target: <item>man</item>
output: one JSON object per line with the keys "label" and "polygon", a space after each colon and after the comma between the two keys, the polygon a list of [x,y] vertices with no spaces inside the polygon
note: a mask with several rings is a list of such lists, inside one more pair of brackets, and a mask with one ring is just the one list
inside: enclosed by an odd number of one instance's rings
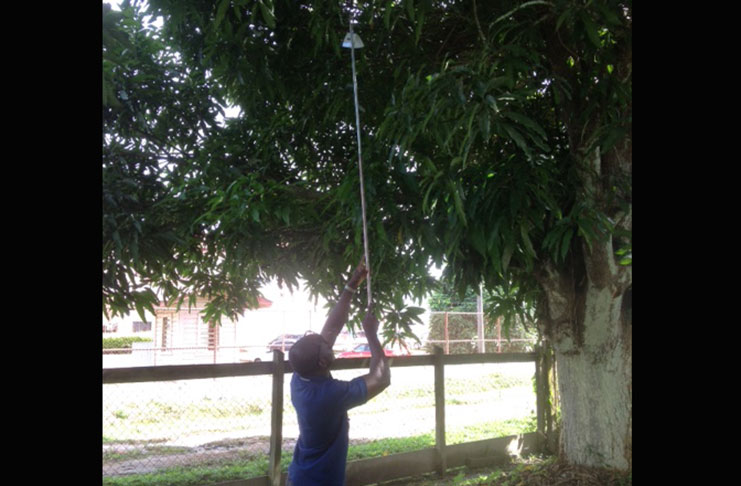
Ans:
{"label": "man", "polygon": [[339,300],[328,316],[320,334],[310,334],[297,341],[289,351],[289,359],[294,371],[291,381],[291,397],[298,416],[299,436],[288,472],[288,486],[344,486],[346,463],[349,439],[349,425],[347,410],[364,403],[390,385],[390,373],[386,357],[377,335],[378,321],[374,315],[372,309],[368,309],[362,324],[371,352],[369,373],[349,381],[343,381],[332,378],[329,369],[334,359],[332,348],[338,335],[347,321],[350,300],[368,273],[362,262],[356,269],[344,288]]}

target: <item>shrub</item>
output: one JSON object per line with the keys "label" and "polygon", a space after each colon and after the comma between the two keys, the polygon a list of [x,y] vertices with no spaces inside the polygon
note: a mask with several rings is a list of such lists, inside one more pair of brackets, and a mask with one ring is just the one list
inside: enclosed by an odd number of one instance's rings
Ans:
{"label": "shrub", "polygon": [[152,338],[136,337],[116,337],[112,338],[103,338],[103,349],[131,349],[134,342],[152,342]]}

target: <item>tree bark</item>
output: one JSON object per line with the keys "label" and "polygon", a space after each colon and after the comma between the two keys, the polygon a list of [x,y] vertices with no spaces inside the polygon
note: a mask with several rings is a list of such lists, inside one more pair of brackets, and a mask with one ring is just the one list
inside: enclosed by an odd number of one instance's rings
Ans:
{"label": "tree bark", "polygon": [[568,463],[587,466],[609,467],[623,470],[632,469],[632,290],[623,270],[615,266],[613,258],[604,258],[611,252],[611,244],[593,245],[590,254],[584,249],[573,257],[577,261],[566,270],[558,270],[547,264],[539,275],[539,281],[545,292],[545,305],[540,311],[541,329],[552,343],[555,353],[561,411],[559,454]]}

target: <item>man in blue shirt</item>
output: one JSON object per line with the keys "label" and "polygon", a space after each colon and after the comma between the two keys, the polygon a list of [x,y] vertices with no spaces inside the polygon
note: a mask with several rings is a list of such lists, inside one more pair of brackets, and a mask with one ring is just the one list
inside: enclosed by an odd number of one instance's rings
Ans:
{"label": "man in blue shirt", "polygon": [[332,378],[329,369],[334,359],[332,348],[339,333],[347,321],[350,300],[368,273],[362,262],[356,269],[345,287],[338,302],[330,313],[320,334],[312,334],[305,336],[295,343],[289,352],[289,359],[294,371],[290,384],[292,401],[298,415],[299,436],[288,472],[288,486],[345,486],[345,471],[349,438],[349,425],[347,410],[364,403],[390,385],[390,374],[386,357],[377,335],[378,321],[374,315],[372,309],[368,309],[362,324],[371,352],[369,373],[349,381],[343,381]]}

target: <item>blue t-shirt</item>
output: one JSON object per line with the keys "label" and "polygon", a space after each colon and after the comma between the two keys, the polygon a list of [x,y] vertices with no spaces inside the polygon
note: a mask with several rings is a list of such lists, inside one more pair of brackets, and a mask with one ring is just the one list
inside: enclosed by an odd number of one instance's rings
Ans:
{"label": "blue t-shirt", "polygon": [[349,436],[349,421],[346,411],[367,401],[367,389],[364,378],[360,377],[348,382],[335,379],[331,377],[318,377],[304,378],[294,372],[291,381],[291,399],[298,416],[299,436],[294,452],[293,460],[288,471],[289,477],[293,486],[345,486],[345,473]]}

